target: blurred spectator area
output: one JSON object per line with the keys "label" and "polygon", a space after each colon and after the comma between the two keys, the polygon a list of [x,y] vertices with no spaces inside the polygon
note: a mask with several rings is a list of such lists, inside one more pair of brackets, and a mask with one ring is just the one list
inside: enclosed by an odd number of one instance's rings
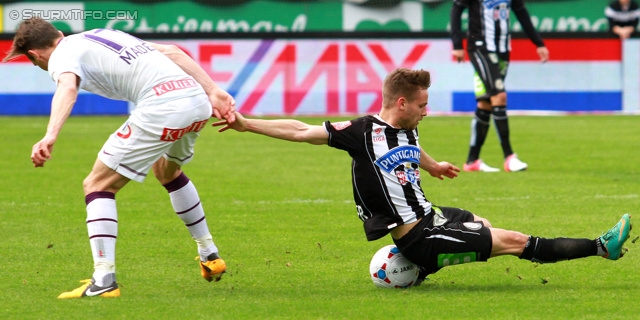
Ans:
{"label": "blurred spectator area", "polygon": [[[343,2],[366,6],[377,6],[375,7],[393,6],[402,2],[402,0],[272,0],[275,2],[294,2],[298,3],[305,2]],[[251,0],[191,0],[188,2],[195,2],[203,5],[220,6],[230,6],[239,5],[253,1]],[[142,4],[155,4],[163,2],[171,2],[176,0],[123,0],[127,2]],[[4,4],[22,2],[29,2],[27,1],[5,0],[0,0],[0,4]],[[429,3],[443,2],[446,0],[418,0],[418,2]],[[39,0],[36,2],[65,2],[58,0]]]}

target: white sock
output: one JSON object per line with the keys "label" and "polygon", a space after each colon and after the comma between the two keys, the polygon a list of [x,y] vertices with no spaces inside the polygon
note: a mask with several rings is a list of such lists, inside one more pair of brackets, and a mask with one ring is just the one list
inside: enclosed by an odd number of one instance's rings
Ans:
{"label": "white sock", "polygon": [[193,183],[183,174],[165,186],[169,193],[170,199],[174,210],[184,223],[191,235],[195,239],[200,239],[210,234],[198,193]]}
{"label": "white sock", "polygon": [[197,245],[200,258],[203,262],[208,260],[208,256],[213,253],[218,253],[218,249],[215,245],[210,234],[198,193],[194,185],[187,176],[183,173],[172,181],[164,185],[169,194],[173,209],[186,225],[192,237],[195,241]]}
{"label": "white sock", "polygon": [[198,246],[198,250],[200,258],[201,261],[204,262],[208,261],[208,257],[213,253],[218,253],[219,251],[215,244],[214,244],[212,240],[212,236],[209,234],[201,238],[196,238],[195,240]]}
{"label": "white sock", "polygon": [[115,273],[115,248],[118,229],[116,203],[114,194],[109,192],[94,192],[86,196],[87,224],[88,234],[94,262],[94,272],[93,277],[96,285],[101,286],[110,285],[103,283],[106,275]]}

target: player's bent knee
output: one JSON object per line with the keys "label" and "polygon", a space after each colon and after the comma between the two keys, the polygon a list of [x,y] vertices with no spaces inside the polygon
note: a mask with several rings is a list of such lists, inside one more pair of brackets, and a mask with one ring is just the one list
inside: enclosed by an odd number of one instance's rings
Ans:
{"label": "player's bent knee", "polygon": [[497,106],[505,106],[507,102],[507,93],[505,92],[500,92],[495,95],[491,97],[491,101],[492,105]]}
{"label": "player's bent knee", "polygon": [[515,247],[524,248],[529,240],[529,236],[519,232],[515,231],[508,231],[507,242],[508,240],[509,244]]}
{"label": "player's bent knee", "polygon": [[492,228],[493,227],[491,223],[486,219],[482,217],[475,215],[474,216],[474,221],[481,221],[485,227],[490,228]]}
{"label": "player's bent knee", "polygon": [[488,100],[478,100],[477,103],[477,108],[488,111],[490,111],[492,110],[492,106],[490,101]]}
{"label": "player's bent knee", "polygon": [[521,233],[520,232],[493,228],[495,229],[490,229],[492,236],[492,249],[491,256],[493,257],[507,254],[516,255],[520,255],[523,251],[527,243],[529,236]]}
{"label": "player's bent knee", "polygon": [[85,195],[95,192],[102,191],[110,191],[112,190],[107,190],[107,188],[103,186],[99,183],[101,181],[97,181],[89,176],[83,180],[83,188]]}
{"label": "player's bent knee", "polygon": [[95,192],[104,191],[109,192],[116,193],[127,184],[131,180],[128,178],[123,176],[115,171],[111,170],[98,171],[94,170],[83,180],[83,188],[85,195]]}
{"label": "player's bent knee", "polygon": [[179,177],[182,172],[182,170],[177,170],[175,171],[174,171],[170,174],[159,174],[161,175],[156,174],[156,177],[160,184],[164,185],[171,182],[177,178],[178,177]]}
{"label": "player's bent knee", "polygon": [[90,175],[83,180],[83,189],[85,194],[88,194],[92,192],[91,189],[92,183],[91,185]]}
{"label": "player's bent knee", "polygon": [[85,194],[87,194],[98,191],[102,191],[98,185],[98,181],[100,180],[93,171],[83,180],[83,189]]}
{"label": "player's bent knee", "polygon": [[168,183],[172,181],[179,176],[182,172],[180,165],[174,162],[168,161],[162,157],[154,164],[152,168],[155,176],[158,181],[163,185]]}

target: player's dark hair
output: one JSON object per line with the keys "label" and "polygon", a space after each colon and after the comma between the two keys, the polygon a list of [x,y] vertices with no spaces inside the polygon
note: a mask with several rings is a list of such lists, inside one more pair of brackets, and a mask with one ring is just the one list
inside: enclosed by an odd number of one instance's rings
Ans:
{"label": "player's dark hair", "polygon": [[382,89],[383,101],[383,106],[394,101],[400,97],[405,97],[407,100],[412,101],[420,89],[428,89],[430,86],[430,72],[423,70],[413,70],[405,68],[398,68],[392,72],[385,78]]}
{"label": "player's dark hair", "polygon": [[3,60],[5,62],[15,58],[22,54],[26,55],[29,50],[36,49],[44,49],[53,46],[56,39],[60,37],[58,30],[50,23],[38,17],[34,17],[21,22],[16,32],[11,50]]}

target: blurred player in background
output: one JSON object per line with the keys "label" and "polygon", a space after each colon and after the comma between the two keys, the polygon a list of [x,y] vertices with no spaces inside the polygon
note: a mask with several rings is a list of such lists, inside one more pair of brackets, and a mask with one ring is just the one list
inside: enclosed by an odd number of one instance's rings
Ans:
{"label": "blurred player in background", "polygon": [[439,179],[457,177],[458,168],[447,162],[437,162],[420,147],[417,128],[420,121],[427,115],[428,91],[430,84],[430,73],[423,70],[397,69],[388,75],[383,83],[382,96],[382,107],[380,113],[341,122],[326,121],[323,125],[311,125],[295,120],[274,120],[246,119],[237,112],[234,124],[223,121],[213,124],[225,126],[219,130],[224,131],[230,128],[242,132],[247,131],[285,140],[321,145],[325,145],[348,152],[352,159],[352,176],[353,192],[358,216],[364,223],[364,228],[367,239],[373,241],[390,234],[403,255],[422,268],[419,283],[428,275],[446,266],[443,257],[447,257],[449,261],[458,260],[462,263],[486,260],[501,255],[511,255],[536,262],[552,262],[598,255],[613,260],[619,259],[626,252],[622,245],[629,238],[630,218],[627,213],[608,233],[595,239],[556,238],[550,239],[526,235],[519,232],[495,228],[485,219],[463,209],[435,206],[426,197],[421,187],[420,168]]}
{"label": "blurred player in background", "polygon": [[66,37],[51,24],[39,18],[22,21],[17,29],[12,48],[4,62],[25,54],[33,64],[48,72],[57,86],[51,105],[51,116],[44,138],[33,146],[31,159],[36,167],[41,167],[50,159],[54,144],[76,101],[80,88],[108,98],[128,101],[135,104],[127,121],[111,135],[100,151],[92,170],[83,183],[87,214],[86,224],[94,262],[94,272],[91,280],[85,280],[83,285],[73,291],[62,293],[59,298],[79,298],[89,296],[116,297],[121,294],[115,276],[115,249],[118,227],[115,194],[131,180],[143,182],[150,168],[168,192],[173,209],[185,224],[197,244],[200,258],[201,275],[208,281],[219,280],[227,265],[218,255],[218,249],[212,240],[196,188],[180,167],[192,160],[196,138],[213,113],[218,119],[224,118],[232,124],[235,119],[233,98],[213,82],[202,68],[177,47],[146,42],[123,32],[104,29],[97,29]]}
{"label": "blurred player in background", "polygon": [[509,17],[512,9],[526,34],[537,47],[537,52],[542,62],[546,62],[549,56],[549,52],[542,39],[533,26],[528,12],[522,0],[489,1],[467,0],[454,0],[450,14],[451,30],[451,37],[453,44],[453,56],[459,62],[464,61],[463,34],[461,26],[461,18],[464,8],[468,8],[468,36],[467,51],[475,70],[474,78],[477,107],[471,125],[471,137],[469,153],[463,171],[496,172],[500,170],[484,163],[480,158],[480,153],[489,129],[491,117],[493,118],[504,155],[504,170],[509,172],[526,170],[528,166],[517,157],[511,146],[507,110],[507,96],[504,83],[510,59],[510,50]]}
{"label": "blurred player in background", "polygon": [[605,9],[605,16],[607,17],[610,31],[621,39],[625,39],[631,37],[637,30],[638,23],[640,19],[640,9],[636,1],[628,0],[614,0]]}

